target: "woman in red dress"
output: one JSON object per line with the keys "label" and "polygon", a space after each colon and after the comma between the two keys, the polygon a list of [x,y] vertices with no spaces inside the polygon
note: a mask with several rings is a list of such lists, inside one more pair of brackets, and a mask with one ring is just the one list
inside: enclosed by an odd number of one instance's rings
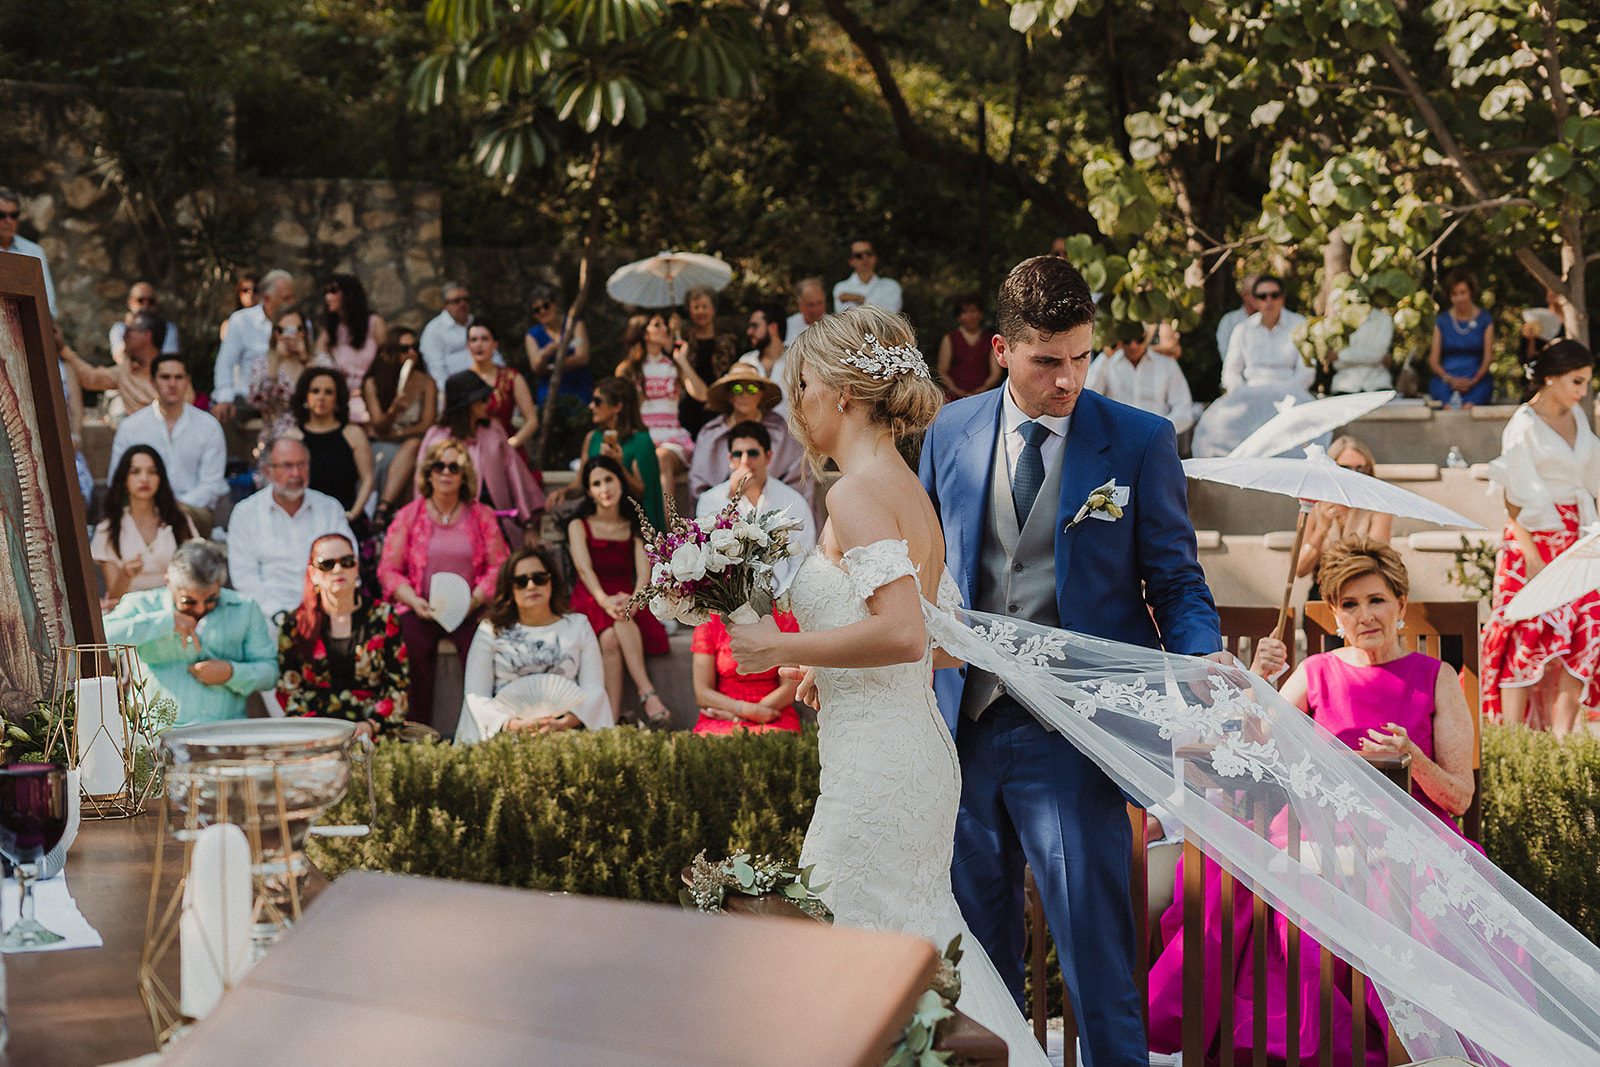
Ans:
{"label": "woman in red dress", "polygon": [[607,690],[615,721],[621,721],[623,668],[635,682],[649,726],[667,726],[671,716],[647,674],[644,656],[666,653],[669,647],[666,630],[647,608],[629,609],[630,599],[649,582],[650,570],[644,546],[637,502],[627,494],[621,466],[609,456],[597,455],[586,459],[578,478],[586,497],[568,528],[568,544],[578,579],[572,597],[572,608],[586,615],[600,642]]}
{"label": "woman in red dress", "polygon": [[[780,679],[777,668],[754,674],[741,674],[731,652],[729,636],[721,617],[715,616],[695,629],[692,644],[695,693],[701,711],[693,732],[697,734],[730,734],[736,732],[800,731],[800,719],[793,704],[798,686],[796,681]],[[798,622],[790,613],[778,612],[774,617],[781,631],[791,633],[798,632]]]}
{"label": "woman in red dress", "polygon": [[[474,322],[469,328],[467,342],[469,352],[473,360],[472,370],[493,390],[488,399],[488,416],[502,425],[512,449],[528,464],[523,447],[539,429],[539,416],[529,388],[521,374],[511,368],[495,364],[494,357],[498,349],[495,334],[485,323]],[[519,411],[523,417],[522,426],[513,426],[513,418]]]}
{"label": "woman in red dress", "polygon": [[974,295],[961,298],[957,303],[958,328],[942,338],[937,360],[937,370],[948,401],[991,390],[999,384],[1004,373],[992,351],[993,332],[982,328],[983,308],[980,298]]}

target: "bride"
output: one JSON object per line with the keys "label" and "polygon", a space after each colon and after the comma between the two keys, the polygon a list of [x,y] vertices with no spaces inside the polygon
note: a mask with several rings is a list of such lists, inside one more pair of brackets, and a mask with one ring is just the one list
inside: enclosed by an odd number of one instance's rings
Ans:
{"label": "bride", "polygon": [[821,789],[799,862],[811,866],[838,923],[922,936],[941,950],[959,934],[964,952],[960,1009],[1006,1041],[1013,1064],[1047,1063],[1002,980],[962,920],[949,880],[961,782],[956,750],[931,688],[932,668],[957,665],[933,648],[924,611],[953,606],[956,589],[944,572],[945,543],[937,515],[919,480],[896,449],[896,439],[925,429],[943,402],[904,319],[868,305],[814,323],[793,347],[787,364],[792,426],[814,466],[831,457],[842,474],[828,494],[829,516],[817,552],[804,562],[789,590],[800,633],[782,633],[770,617],[749,626],[728,625],[739,668],[746,673],[802,664],[811,668],[820,727]]}

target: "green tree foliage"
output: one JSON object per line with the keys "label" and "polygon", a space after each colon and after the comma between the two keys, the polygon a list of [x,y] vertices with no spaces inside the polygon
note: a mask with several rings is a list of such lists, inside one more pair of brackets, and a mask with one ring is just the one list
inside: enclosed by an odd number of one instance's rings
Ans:
{"label": "green tree foliage", "polygon": [[[1102,264],[1114,290],[1158,288],[1182,310],[1194,307],[1201,279],[1243,246],[1267,262],[1319,264],[1318,320],[1309,325],[1308,346],[1318,357],[1336,350],[1373,307],[1393,309],[1400,337],[1420,346],[1432,331],[1430,285],[1442,256],[1481,267],[1515,259],[1522,282],[1560,293],[1570,336],[1587,339],[1586,265],[1596,229],[1588,213],[1600,175],[1600,125],[1592,81],[1600,71],[1600,47],[1583,5],[1567,0],[1518,5],[1500,0],[1438,0],[1423,8],[1383,0],[1297,0],[1287,3],[1189,1],[1182,6],[1190,44],[1168,56],[1159,75],[1159,90],[1125,118],[1128,150],[1103,162],[1088,184],[1101,239],[1074,252],[1087,269]],[[1205,218],[1193,193],[1201,172],[1231,158],[1250,162],[1252,180],[1266,185],[1259,209],[1218,220]],[[1096,2],[1025,0],[1011,3],[1012,25],[1032,37],[1073,33],[1101,9]],[[1142,250],[1147,271],[1141,278],[1132,268]],[[1174,227],[1189,236],[1181,249],[1173,237]],[[1131,299],[1116,314],[1140,312]]]}

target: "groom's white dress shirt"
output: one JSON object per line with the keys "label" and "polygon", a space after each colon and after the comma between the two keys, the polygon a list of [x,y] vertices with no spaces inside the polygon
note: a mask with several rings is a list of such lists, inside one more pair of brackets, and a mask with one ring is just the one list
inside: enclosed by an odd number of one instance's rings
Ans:
{"label": "groom's white dress shirt", "polygon": [[1071,416],[1057,416],[1042,415],[1036,419],[1030,419],[1016,403],[1007,384],[1003,391],[1002,410],[1003,439],[1006,447],[1007,463],[1010,480],[1014,482],[1017,463],[1025,443],[1019,427],[1026,421],[1035,421],[1047,427],[1052,433],[1040,446],[1044,469],[1049,471],[1057,454],[1063,446],[1070,428]]}

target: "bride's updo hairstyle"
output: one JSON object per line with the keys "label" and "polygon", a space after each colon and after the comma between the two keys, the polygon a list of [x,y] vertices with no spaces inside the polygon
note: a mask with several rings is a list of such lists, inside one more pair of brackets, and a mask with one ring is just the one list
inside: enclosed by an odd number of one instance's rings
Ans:
{"label": "bride's updo hairstyle", "polygon": [[812,383],[820,382],[848,396],[852,403],[866,404],[870,422],[887,428],[897,443],[926,429],[943,405],[943,393],[930,374],[925,358],[915,348],[915,332],[903,317],[869,304],[826,316],[805,329],[787,348],[785,363],[786,390],[790,398],[789,427],[806,450],[808,460],[820,476],[823,457],[814,446],[800,403],[802,369]]}

